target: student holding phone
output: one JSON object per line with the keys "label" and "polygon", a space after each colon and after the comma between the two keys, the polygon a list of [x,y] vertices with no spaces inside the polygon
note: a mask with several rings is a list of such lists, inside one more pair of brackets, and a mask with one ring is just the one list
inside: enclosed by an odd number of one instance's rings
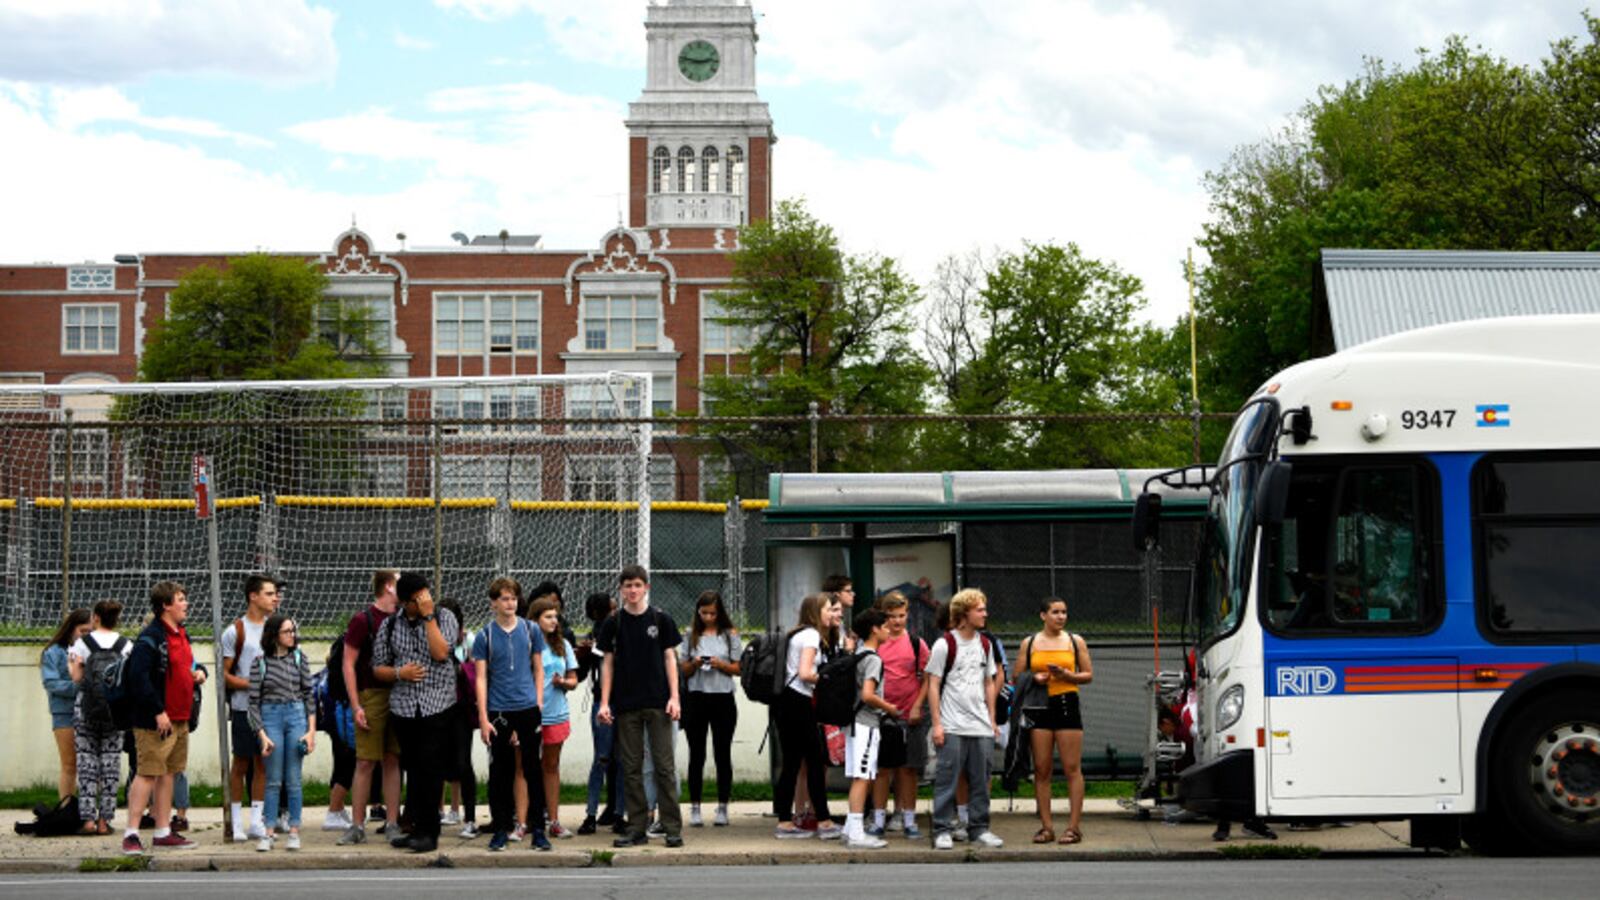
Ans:
{"label": "student holding phone", "polygon": [[683,722],[689,750],[688,783],[691,807],[689,825],[696,828],[704,825],[701,808],[708,729],[711,734],[716,773],[717,805],[713,819],[713,826],[727,826],[733,776],[731,746],[737,722],[737,712],[734,691],[740,671],[739,661],[742,645],[719,592],[707,590],[699,596],[686,643],[687,647],[681,667],[687,686],[683,714]]}
{"label": "student holding phone", "polygon": [[1047,705],[1034,718],[1031,734],[1036,802],[1041,826],[1032,841],[1039,844],[1056,842],[1051,809],[1051,782],[1054,758],[1058,752],[1069,787],[1069,824],[1060,837],[1060,844],[1076,844],[1082,840],[1081,819],[1085,789],[1081,766],[1083,727],[1079,698],[1080,687],[1093,681],[1092,665],[1084,639],[1067,631],[1067,602],[1060,597],[1047,597],[1039,603],[1043,630],[1026,639],[1017,657],[1015,680],[1030,678],[1047,688]]}

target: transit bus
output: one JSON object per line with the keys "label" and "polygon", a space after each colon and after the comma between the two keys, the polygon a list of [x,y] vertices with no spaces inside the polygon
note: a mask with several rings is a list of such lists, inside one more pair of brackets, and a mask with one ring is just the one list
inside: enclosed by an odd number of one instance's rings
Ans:
{"label": "transit bus", "polygon": [[1154,475],[1134,508],[1135,539],[1148,548],[1156,543],[1162,493],[1189,487],[1210,492],[1209,512],[1195,568],[1190,604],[1197,714],[1194,764],[1182,774],[1178,793],[1187,809],[1236,821],[1255,815],[1271,821],[1410,820],[1412,844],[1500,853],[1591,853],[1600,848],[1600,414],[1600,316],[1548,316],[1480,320],[1407,332],[1294,366],[1274,376],[1239,412],[1217,463]]}

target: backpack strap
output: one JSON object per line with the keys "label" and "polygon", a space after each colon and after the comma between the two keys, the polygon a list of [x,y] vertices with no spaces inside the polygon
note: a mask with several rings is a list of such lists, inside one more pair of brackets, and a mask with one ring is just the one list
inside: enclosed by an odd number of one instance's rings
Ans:
{"label": "backpack strap", "polygon": [[232,627],[235,638],[234,654],[231,658],[232,664],[228,666],[226,670],[228,674],[236,674],[238,660],[241,655],[245,638],[243,617],[234,620]]}
{"label": "backpack strap", "polygon": [[949,674],[953,667],[957,651],[957,647],[954,632],[947,630],[941,637],[944,642],[947,650],[947,655],[941,676],[941,681],[947,679]]}

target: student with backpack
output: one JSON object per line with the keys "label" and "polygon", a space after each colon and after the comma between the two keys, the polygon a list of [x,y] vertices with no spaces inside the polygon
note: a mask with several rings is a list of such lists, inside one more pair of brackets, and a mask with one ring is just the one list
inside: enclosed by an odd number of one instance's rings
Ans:
{"label": "student with backpack", "polygon": [[927,762],[927,719],[924,714],[927,689],[924,676],[930,654],[927,643],[907,631],[910,602],[899,591],[890,591],[879,598],[875,606],[885,614],[888,637],[877,650],[883,665],[882,692],[883,698],[903,712],[901,718],[884,722],[881,732],[877,777],[873,792],[873,824],[866,829],[869,836],[882,837],[886,829],[886,811],[892,787],[905,838],[913,840],[922,837],[916,825],[915,810],[918,779]]}
{"label": "student with backpack", "polygon": [[78,687],[71,675],[68,653],[69,648],[92,629],[91,612],[87,609],[77,608],[68,612],[40,656],[40,678],[46,694],[51,715],[53,736],[58,752],[58,801],[77,795],[77,786],[74,717],[74,708]]}
{"label": "student with backpack", "polygon": [[989,829],[990,758],[999,727],[995,720],[997,663],[991,640],[981,633],[987,620],[986,598],[981,591],[969,588],[958,592],[950,601],[949,621],[953,628],[932,646],[929,662],[929,698],[932,721],[931,738],[937,753],[933,822],[935,850],[953,849],[953,833],[958,826],[956,788],[961,775],[966,775],[969,785],[967,837],[990,848],[1002,847],[1004,842]]}
{"label": "student with backpack", "polygon": [[78,807],[82,834],[109,835],[115,814],[125,722],[118,717],[127,715],[124,681],[126,661],[133,643],[116,631],[123,605],[112,599],[96,603],[90,619],[91,631],[76,639],[67,652],[70,677],[77,691],[73,708],[73,728],[76,759]]}
{"label": "student with backpack", "polygon": [[[788,632],[784,687],[773,708],[782,760],[779,778],[774,787],[774,812],[779,821],[774,836],[780,839],[801,839],[816,835],[824,839],[838,839],[843,831],[832,822],[827,803],[826,786],[827,761],[813,700],[821,666],[826,660],[824,647],[837,645],[841,604],[835,595],[818,593],[806,596],[801,602],[797,626]],[[816,806],[817,829],[814,833],[796,824],[795,791],[802,764],[805,768],[809,798]]]}
{"label": "student with backpack", "polygon": [[866,834],[864,826],[864,810],[871,789],[877,778],[881,728],[885,722],[900,718],[902,711],[883,697],[878,689],[883,680],[883,662],[878,651],[888,637],[887,617],[881,610],[870,608],[856,616],[852,628],[858,640],[854,678],[855,712],[846,741],[845,774],[850,781],[849,812],[845,828],[845,840],[851,849],[880,849],[887,845],[881,837]]}
{"label": "student with backpack", "polygon": [[[308,661],[298,647],[296,622],[285,616],[275,614],[266,620],[261,637],[261,651],[249,670],[247,717],[265,758],[265,822],[276,822],[281,791],[287,790],[289,819],[286,850],[299,851],[303,798],[302,759],[315,750],[316,713]],[[257,850],[264,853],[273,847],[274,833],[269,827],[258,840]]]}
{"label": "student with backpack", "polygon": [[475,688],[479,713],[478,732],[489,748],[490,762],[488,789],[492,836],[487,849],[498,853],[507,847],[512,829],[517,828],[514,783],[518,757],[512,740],[521,748],[521,772],[542,816],[528,823],[531,848],[542,850],[552,849],[542,825],[543,783],[539,766],[544,682],[542,656],[545,644],[541,633],[531,622],[517,614],[522,589],[513,578],[498,578],[488,586],[493,618],[474,638],[471,654],[476,670]]}
{"label": "student with backpack", "polygon": [[628,832],[614,841],[614,847],[630,847],[647,845],[648,802],[645,790],[645,753],[651,754],[658,812],[667,848],[683,846],[681,814],[677,797],[673,724],[681,716],[676,649],[682,639],[670,615],[650,605],[648,575],[644,567],[636,564],[625,566],[619,576],[620,609],[599,626],[595,645],[602,654],[600,721],[616,723],[616,741],[625,786]]}
{"label": "student with backpack", "polygon": [[164,580],[152,586],[149,598],[154,619],[137,637],[123,673],[125,688],[131,699],[131,717],[137,757],[136,775],[128,792],[127,823],[121,851],[126,855],[140,855],[145,851],[139,836],[139,817],[148,803],[156,827],[152,847],[189,850],[198,846],[170,827],[174,776],[187,768],[189,727],[195,684],[205,679],[204,670],[195,670],[192,648],[184,625],[189,607],[186,589],[179,583]]}
{"label": "student with backpack", "polygon": [[1014,678],[1018,685],[1017,697],[1024,697],[1023,683],[1026,678],[1036,686],[1026,694],[1037,697],[1043,687],[1042,705],[1035,706],[1032,701],[1024,710],[1030,728],[1034,788],[1040,826],[1032,841],[1041,845],[1055,840],[1051,808],[1051,785],[1054,757],[1058,752],[1069,787],[1069,824],[1060,837],[1060,844],[1076,844],[1082,840],[1081,823],[1084,787],[1081,765],[1083,724],[1079,702],[1079,688],[1093,680],[1093,669],[1084,640],[1066,631],[1067,601],[1058,597],[1045,597],[1039,606],[1043,629],[1025,640],[1021,648]]}
{"label": "student with backpack", "polygon": [[[231,762],[229,776],[234,841],[260,840],[269,836],[273,827],[270,820],[263,818],[265,779],[265,760],[258,741],[257,729],[251,727],[248,715],[251,670],[261,651],[265,622],[276,612],[279,602],[279,586],[276,580],[264,574],[251,574],[242,586],[247,604],[243,614],[226,626],[221,636],[224,687],[229,707]],[[249,779],[250,814],[247,820],[242,814],[242,804]]]}
{"label": "student with backpack", "polygon": [[716,776],[717,804],[713,819],[713,826],[727,826],[733,776],[731,747],[737,723],[737,707],[734,696],[735,680],[740,674],[740,657],[742,645],[720,594],[715,591],[705,591],[698,598],[681,665],[687,690],[684,703],[683,720],[689,750],[688,785],[691,806],[689,823],[692,828],[704,825],[701,809],[708,730],[711,736]]}

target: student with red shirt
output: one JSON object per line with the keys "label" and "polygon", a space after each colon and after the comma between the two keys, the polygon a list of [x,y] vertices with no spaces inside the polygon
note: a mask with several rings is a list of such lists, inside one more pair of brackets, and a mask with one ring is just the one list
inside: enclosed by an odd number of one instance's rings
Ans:
{"label": "student with red shirt", "polygon": [[904,713],[904,718],[885,722],[882,726],[877,778],[873,788],[873,823],[865,830],[870,836],[883,837],[887,804],[892,786],[906,839],[918,839],[921,835],[915,823],[915,807],[918,779],[927,762],[927,730],[924,712],[927,687],[924,676],[930,654],[926,642],[906,630],[910,602],[899,591],[891,591],[879,598],[875,606],[885,614],[890,637],[877,649],[883,665],[882,697]]}
{"label": "student with red shirt", "polygon": [[137,637],[124,675],[132,700],[132,726],[137,754],[136,775],[128,791],[128,821],[121,850],[128,856],[145,852],[138,833],[139,816],[149,803],[157,828],[151,845],[157,848],[192,849],[198,845],[167,827],[172,806],[174,777],[187,769],[188,735],[195,682],[204,680],[204,674],[194,670],[192,649],[183,625],[189,608],[185,587],[175,582],[163,581],[151,587],[150,601],[154,619]]}

